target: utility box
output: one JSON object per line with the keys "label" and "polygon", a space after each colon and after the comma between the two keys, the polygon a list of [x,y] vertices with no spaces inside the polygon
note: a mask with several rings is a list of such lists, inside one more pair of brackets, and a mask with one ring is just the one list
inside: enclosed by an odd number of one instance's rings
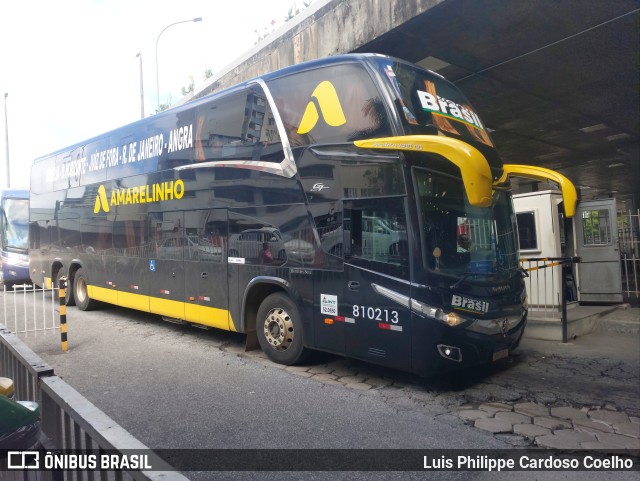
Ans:
{"label": "utility box", "polygon": [[557,191],[541,191],[513,195],[513,201],[517,218],[520,247],[520,257],[524,260],[521,265],[526,269],[531,269],[526,282],[529,304],[532,309],[547,309],[556,310],[561,308],[562,290],[565,286],[562,277],[562,265],[550,266],[554,261],[535,261],[526,259],[557,258],[569,255],[570,245],[566,238],[564,217],[559,207],[563,200],[561,192]]}

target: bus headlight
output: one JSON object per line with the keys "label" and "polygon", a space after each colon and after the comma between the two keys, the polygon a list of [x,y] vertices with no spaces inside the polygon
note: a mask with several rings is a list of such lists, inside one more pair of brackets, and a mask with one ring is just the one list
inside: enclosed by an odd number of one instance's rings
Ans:
{"label": "bus headlight", "polygon": [[441,309],[430,306],[415,300],[411,298],[411,309],[425,316],[442,322],[452,327],[460,325],[466,322],[468,320],[452,312],[446,313]]}

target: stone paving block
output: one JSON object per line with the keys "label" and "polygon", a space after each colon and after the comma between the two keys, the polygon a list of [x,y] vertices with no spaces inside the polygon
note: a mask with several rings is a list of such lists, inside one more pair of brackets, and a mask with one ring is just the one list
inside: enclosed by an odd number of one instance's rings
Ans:
{"label": "stone paving block", "polygon": [[629,417],[631,423],[640,424],[640,417],[630,416]]}
{"label": "stone paving block", "polygon": [[330,374],[332,371],[332,369],[326,366],[313,366],[308,369],[308,373],[309,372],[313,374]]}
{"label": "stone paving block", "polygon": [[573,427],[570,421],[548,416],[541,416],[539,417],[533,417],[533,424],[553,430],[558,429],[569,428]]}
{"label": "stone paving block", "polygon": [[307,372],[309,368],[305,366],[286,366],[285,370],[291,372]]}
{"label": "stone paving block", "polygon": [[393,381],[392,380],[380,377],[368,377],[365,382],[368,384],[372,385],[374,387],[384,387],[389,386],[391,385]]}
{"label": "stone paving block", "polygon": [[533,424],[515,424],[513,427],[513,432],[527,437],[528,438],[533,439],[537,437],[551,434],[551,429],[547,428]]}
{"label": "stone paving block", "polygon": [[351,382],[349,383],[345,383],[344,386],[350,389],[361,390],[369,390],[373,387],[371,385],[366,383],[360,382]]}
{"label": "stone paving block", "polygon": [[640,449],[640,439],[630,437],[612,433],[603,433],[601,434],[596,434],[597,439],[602,443],[622,449],[627,449],[636,450]]}
{"label": "stone paving block", "polygon": [[523,403],[518,403],[513,406],[514,412],[527,415],[532,417],[539,416],[549,416],[550,412],[549,408],[543,405],[537,403],[529,402]]}
{"label": "stone paving block", "polygon": [[344,384],[341,383],[337,381],[329,380],[322,381],[323,386],[324,385],[328,385],[344,387]]}
{"label": "stone paving block", "polygon": [[327,367],[331,372],[333,374],[340,377],[351,376],[355,376],[359,373],[356,371],[337,367],[335,369],[333,366],[329,365]]}
{"label": "stone paving block", "polygon": [[339,378],[339,381],[345,383],[345,384],[350,383],[363,383],[365,379],[363,378],[365,377],[357,376],[344,376]]}
{"label": "stone paving block", "polygon": [[589,416],[592,420],[602,422],[609,424],[622,423],[626,423],[630,422],[628,415],[624,412],[605,410],[599,409],[601,410],[593,410],[589,412]]}
{"label": "stone paving block", "polygon": [[607,444],[597,441],[593,442],[589,442],[581,443],[582,448],[591,451],[598,451],[604,453],[611,453],[620,454],[620,448]]}
{"label": "stone paving block", "polygon": [[513,424],[522,424],[531,423],[531,417],[526,415],[513,412],[498,412],[495,414],[495,418],[500,420],[509,422]]}
{"label": "stone paving block", "polygon": [[462,418],[470,420],[475,420],[479,419],[492,417],[492,413],[476,409],[464,409],[466,410],[459,411],[458,414]]}
{"label": "stone paving block", "polygon": [[595,435],[588,433],[576,431],[569,429],[556,430],[553,434],[536,437],[535,441],[538,446],[557,449],[580,449],[582,443],[593,442],[598,441]]}
{"label": "stone paving block", "polygon": [[503,420],[492,418],[482,418],[476,420],[474,426],[477,428],[485,430],[490,432],[494,434],[501,433],[508,433],[512,432],[512,428],[513,424],[507,420]]}
{"label": "stone paving block", "polygon": [[628,423],[617,423],[613,425],[613,428],[616,433],[635,438],[640,438],[640,424],[630,422]]}
{"label": "stone paving block", "polygon": [[505,433],[499,433],[495,435],[495,438],[499,440],[509,444],[513,446],[522,447],[526,447],[531,445],[530,441],[526,438],[522,436],[513,434]]}
{"label": "stone paving block", "polygon": [[[312,375],[311,379],[314,380],[322,382],[326,381],[337,380],[337,376],[333,375],[334,374],[322,373],[317,373]],[[310,375],[313,372],[309,371]]]}
{"label": "stone paving block", "polygon": [[595,422],[589,419],[580,419],[573,421],[573,426],[576,430],[595,434],[600,433],[613,432],[613,428],[610,426],[604,423]]}
{"label": "stone paving block", "polygon": [[559,418],[571,420],[576,419],[587,419],[587,413],[575,408],[568,406],[563,406],[561,407],[554,407],[550,409],[551,416]]}
{"label": "stone paving block", "polygon": [[490,413],[503,412],[510,412],[514,409],[511,405],[503,403],[495,402],[489,403],[483,403],[477,408]]}

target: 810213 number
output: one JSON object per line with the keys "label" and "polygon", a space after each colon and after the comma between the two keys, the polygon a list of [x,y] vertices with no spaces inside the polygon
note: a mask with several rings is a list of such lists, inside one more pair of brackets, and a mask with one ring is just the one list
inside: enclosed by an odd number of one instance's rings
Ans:
{"label": "810213 number", "polygon": [[353,305],[352,313],[354,318],[362,318],[374,321],[397,324],[399,321],[399,316],[398,311],[378,308],[360,305]]}

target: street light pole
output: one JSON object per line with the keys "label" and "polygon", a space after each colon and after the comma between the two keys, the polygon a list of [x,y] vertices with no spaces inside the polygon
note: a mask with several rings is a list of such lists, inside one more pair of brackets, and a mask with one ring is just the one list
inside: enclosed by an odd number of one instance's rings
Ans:
{"label": "street light pole", "polygon": [[158,109],[160,106],[160,101],[159,80],[158,57],[158,42],[162,33],[172,26],[183,23],[198,22],[202,21],[202,17],[197,17],[192,19],[180,21],[173,23],[165,27],[160,33],[157,38],[156,43],[156,49],[155,53],[156,57],[156,77],[157,99],[157,103]]}
{"label": "street light pole", "polygon": [[10,188],[10,169],[9,146],[9,140],[8,125],[7,102],[8,93],[5,92],[4,97],[4,102],[5,124],[6,146],[6,184],[7,188]]}
{"label": "street light pole", "polygon": [[144,100],[143,81],[143,77],[142,56],[140,52],[135,56],[139,58],[140,80],[140,91],[141,113],[141,119],[144,119],[145,115],[144,112]]}

